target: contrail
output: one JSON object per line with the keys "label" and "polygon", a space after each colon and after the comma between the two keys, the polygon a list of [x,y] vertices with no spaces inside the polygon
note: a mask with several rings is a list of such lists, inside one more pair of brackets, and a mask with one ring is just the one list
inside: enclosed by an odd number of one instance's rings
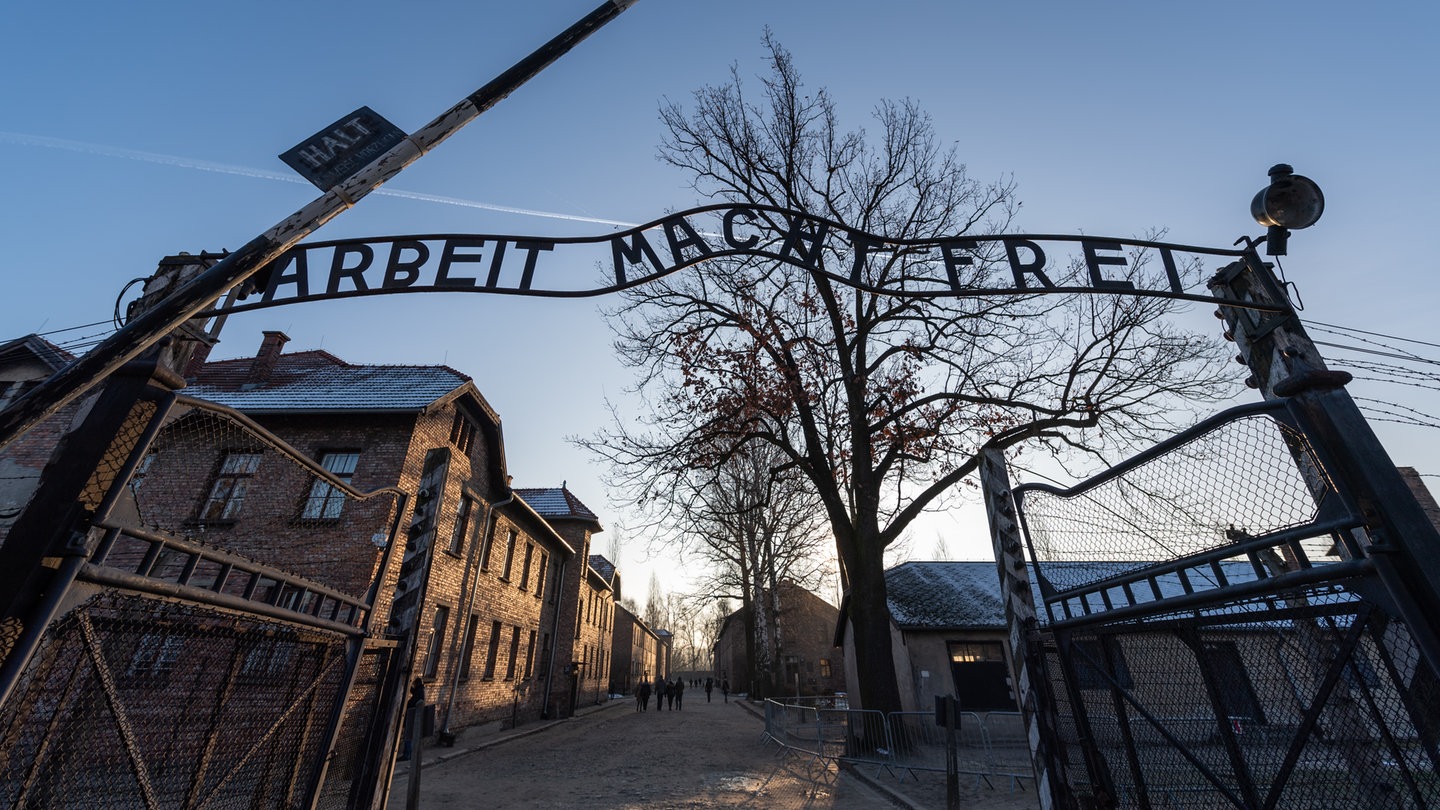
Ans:
{"label": "contrail", "polygon": [[[176,156],[50,137],[0,131],[0,142],[64,150],[190,169],[305,185],[310,185],[304,179],[288,174]],[[382,188],[371,193],[378,195],[520,215],[629,228],[639,224],[613,220],[500,205],[424,193]]]}

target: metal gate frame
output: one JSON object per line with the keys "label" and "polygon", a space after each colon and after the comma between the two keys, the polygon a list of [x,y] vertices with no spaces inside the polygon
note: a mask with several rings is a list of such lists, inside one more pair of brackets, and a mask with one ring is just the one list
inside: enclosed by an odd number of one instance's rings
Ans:
{"label": "metal gate frame", "polygon": [[[321,695],[319,675],[229,772],[227,780],[274,738],[277,726],[305,702],[310,717],[324,719],[319,743],[311,746],[316,760],[295,763],[283,798],[286,807],[373,807],[386,795],[403,697],[405,662],[396,641],[374,638],[376,596],[392,561],[409,498],[397,487],[361,493],[236,411],[175,394],[181,382],[157,360],[129,368],[104,386],[74,430],[61,439],[24,514],[17,520],[0,555],[0,577],[13,588],[0,599],[6,630],[0,652],[0,718],[10,717],[0,734],[23,732],[27,685],[36,678],[46,649],[65,635],[89,654],[69,666],[89,668],[70,676],[97,680],[125,747],[139,805],[159,807],[147,768],[115,686],[115,674],[103,658],[90,612],[107,599],[140,599],[159,615],[225,617],[237,625],[256,624],[302,634],[339,653],[326,664],[333,693]],[[348,498],[362,500],[377,496],[394,498],[393,516],[376,578],[364,595],[353,595],[217,548],[131,523],[120,513],[129,482],[162,428],[181,414],[198,410],[233,422]],[[22,805],[44,757],[57,755],[49,739],[62,715],[56,707],[29,766],[17,802]],[[185,806],[206,807],[205,769],[217,739],[205,741]],[[125,569],[108,558],[118,541],[146,551],[128,555]],[[232,666],[221,696],[233,693],[237,665]],[[211,571],[204,588],[191,582],[195,571]],[[17,751],[6,750],[0,758],[10,774]],[[343,741],[346,760],[333,775]],[[156,569],[160,559],[172,561],[166,573]],[[362,668],[367,674],[362,690],[356,688]],[[207,792],[212,799],[224,782]]]}
{"label": "metal gate frame", "polygon": [[[1066,489],[1032,483],[1010,490],[996,453],[983,476],[1007,595],[1013,602],[1030,602],[1032,573],[1044,611],[1028,620],[1011,612],[1014,659],[1022,672],[1020,695],[1032,728],[1036,769],[1047,806],[1181,806],[1193,801],[1206,806],[1270,807],[1295,798],[1290,778],[1301,758],[1327,746],[1338,749],[1333,766],[1353,773],[1333,794],[1353,789],[1361,802],[1402,801],[1418,807],[1440,806],[1440,713],[1412,689],[1426,667],[1435,680],[1434,620],[1418,609],[1426,594],[1415,594],[1394,569],[1381,518],[1336,470],[1344,466],[1302,403],[1281,399],[1230,409],[1082,484]],[[1127,475],[1144,478],[1143,467],[1178,453],[1197,453],[1195,442],[1248,421],[1274,424],[1299,484],[1315,501],[1314,513],[1303,521],[1288,520],[1268,531],[1248,531],[1243,514],[1209,546],[1145,563],[1068,563],[1088,569],[1082,576],[1066,571],[1050,541],[1067,533],[1067,522],[1043,513],[1047,501],[1099,500],[1097,491],[1124,486]],[[1326,630],[1311,634],[1314,689],[1293,733],[1265,752],[1226,709],[1228,684],[1218,671],[1204,636],[1218,629],[1284,625],[1302,637],[1311,623]],[[1196,706],[1207,706],[1213,716],[1194,720],[1204,740],[1188,738],[1146,704],[1146,661],[1122,671],[1121,644],[1179,638],[1204,688]],[[1323,720],[1364,725],[1368,743],[1321,742]],[[1178,791],[1165,780],[1176,769],[1203,776],[1204,786]],[[1315,538],[1333,540],[1339,559],[1331,563],[1313,559]],[[1117,522],[1145,533],[1136,517],[1102,505]],[[1185,761],[1161,767],[1148,745]]]}

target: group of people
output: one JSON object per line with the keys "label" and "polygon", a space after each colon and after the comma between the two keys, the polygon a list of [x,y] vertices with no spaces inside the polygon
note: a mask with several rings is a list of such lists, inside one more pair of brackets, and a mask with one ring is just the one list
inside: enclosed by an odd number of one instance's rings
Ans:
{"label": "group of people", "polygon": [[[671,680],[657,678],[653,684],[648,681],[641,681],[635,689],[636,707],[637,712],[647,711],[652,693],[655,697],[657,710],[665,710],[667,702],[671,711],[683,710],[683,697],[687,681],[677,676]],[[703,684],[708,703],[716,683],[714,678],[705,678]],[[728,679],[722,679],[720,686],[726,702],[728,703],[729,683]],[[700,679],[690,679],[690,686],[699,687]]]}
{"label": "group of people", "polygon": [[642,681],[637,687],[635,691],[638,712],[648,710],[650,698],[653,693],[656,698],[656,704],[657,710],[663,710],[668,700],[670,710],[683,709],[683,695],[685,687],[684,679],[678,678],[668,681],[662,678],[657,678],[653,685],[648,681]]}

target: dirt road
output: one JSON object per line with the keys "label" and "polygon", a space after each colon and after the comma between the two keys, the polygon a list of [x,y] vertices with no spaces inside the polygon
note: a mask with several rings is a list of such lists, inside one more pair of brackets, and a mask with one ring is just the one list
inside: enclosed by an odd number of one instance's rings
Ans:
{"label": "dirt road", "polygon": [[[430,810],[453,808],[583,808],[587,810],[672,810],[731,807],[824,810],[890,810],[896,802],[855,776],[806,758],[781,754],[775,745],[762,740],[763,721],[736,702],[723,703],[718,694],[710,704],[697,692],[681,711],[635,711],[633,700],[620,700],[538,732],[458,756],[422,770],[420,807]],[[986,790],[982,797],[969,790],[967,805],[991,807],[1034,807],[1033,799],[1016,805],[1006,793]],[[911,781],[915,807],[944,807],[943,780],[938,795]],[[392,787],[389,810],[404,810],[408,784],[402,776]],[[456,752],[478,741],[461,739]],[[427,749],[426,760],[445,749]]]}

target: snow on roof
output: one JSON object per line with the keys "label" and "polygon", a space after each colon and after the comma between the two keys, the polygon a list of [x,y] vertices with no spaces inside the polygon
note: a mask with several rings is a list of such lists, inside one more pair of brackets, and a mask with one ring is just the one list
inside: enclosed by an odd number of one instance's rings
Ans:
{"label": "snow on roof", "polygon": [[578,519],[598,522],[598,517],[563,485],[559,488],[515,488],[513,491],[538,514],[547,519]]}
{"label": "snow on roof", "polygon": [[[886,570],[887,601],[897,626],[907,629],[983,628],[1002,629],[1006,627],[998,570],[994,561],[920,562],[911,561]],[[1041,563],[1041,570],[1066,579],[1081,576],[1092,582],[1135,571],[1135,562],[1067,561]],[[1230,584],[1252,581],[1258,577],[1252,565],[1246,561],[1226,560],[1219,563]],[[1177,573],[1156,575],[1154,585],[1164,599],[1183,595],[1187,591]],[[1264,606],[1231,602],[1215,604],[1211,609],[1229,616],[1252,612]],[[1213,574],[1190,568],[1187,575],[1196,591],[1217,587]],[[1149,585],[1139,584],[1131,587],[1140,602],[1151,602],[1154,598]],[[1045,610],[1031,566],[1033,596],[1037,610],[1043,614]],[[1088,598],[1095,610],[1105,610],[1101,596],[1092,593]]]}
{"label": "snow on roof", "polygon": [[205,364],[194,382],[185,390],[185,394],[247,412],[314,411],[420,411],[469,382],[470,378],[446,366],[392,365],[356,365],[347,363],[322,350],[281,355],[267,381],[258,385],[246,385],[246,379],[252,360],[247,358]]}

